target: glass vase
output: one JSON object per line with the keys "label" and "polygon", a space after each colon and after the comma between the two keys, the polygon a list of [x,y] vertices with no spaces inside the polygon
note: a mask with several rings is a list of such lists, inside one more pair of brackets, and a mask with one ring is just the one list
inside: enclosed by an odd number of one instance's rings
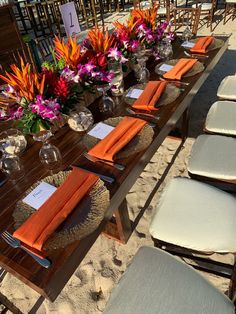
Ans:
{"label": "glass vase", "polygon": [[7,132],[2,132],[0,135],[0,149],[2,156],[0,162],[0,169],[8,176],[9,180],[13,180],[21,178],[24,174],[24,169],[22,164],[20,161],[20,159],[17,154],[21,151],[19,151],[18,141],[14,139],[16,138],[7,137]]}
{"label": "glass vase", "polygon": [[51,144],[49,140],[52,136],[53,135],[51,131],[49,130],[43,130],[33,135],[34,140],[37,141],[42,142],[43,144],[39,152],[39,156],[40,160],[42,163],[47,169],[52,170],[60,168],[62,160],[62,158],[61,154],[59,150],[56,146]]}
{"label": "glass vase", "polygon": [[124,93],[124,87],[123,74],[122,65],[120,62],[114,61],[109,61],[108,66],[109,69],[112,74],[113,72],[113,78],[111,84],[112,95],[117,96],[122,96]]}

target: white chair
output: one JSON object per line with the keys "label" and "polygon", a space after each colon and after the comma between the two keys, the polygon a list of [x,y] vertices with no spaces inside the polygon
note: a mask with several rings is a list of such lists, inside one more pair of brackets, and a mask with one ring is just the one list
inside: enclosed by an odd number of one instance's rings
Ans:
{"label": "white chair", "polygon": [[[175,254],[181,256],[188,256],[191,260],[204,263],[194,263],[198,269],[214,273],[222,277],[226,276],[222,272],[222,263],[208,259],[203,255],[217,253],[229,253],[236,254],[236,197],[212,186],[192,179],[179,177],[172,179],[162,194],[154,216],[151,223],[149,230],[155,245],[160,248],[164,247]],[[231,273],[230,291],[228,292],[232,298],[234,289],[233,266],[228,264],[229,277]],[[198,253],[203,256],[194,256],[192,252]],[[217,273],[216,272],[216,266],[218,266]]]}
{"label": "white chair", "polygon": [[188,164],[188,171],[191,176],[206,178],[223,182],[235,184],[236,182],[236,138],[229,137],[216,135],[200,135],[195,141],[192,148]]}
{"label": "white chair", "polygon": [[231,314],[235,313],[233,303],[192,268],[177,259],[171,255],[158,249],[149,247],[142,247],[134,257],[130,266],[125,272],[118,285],[112,293],[104,312],[104,314],[200,314],[198,313],[207,314]]}
{"label": "white chair", "polygon": [[223,79],[220,84],[217,91],[217,96],[221,99],[233,100],[236,101],[236,75],[232,76],[228,76]]}
{"label": "white chair", "polygon": [[204,130],[209,133],[213,133],[225,135],[236,136],[236,102],[232,101],[216,101],[211,107],[207,115],[205,123],[205,127]]}

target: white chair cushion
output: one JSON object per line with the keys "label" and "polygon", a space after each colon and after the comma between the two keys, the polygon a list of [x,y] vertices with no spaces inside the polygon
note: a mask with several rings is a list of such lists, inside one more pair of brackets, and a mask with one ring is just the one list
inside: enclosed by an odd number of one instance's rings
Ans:
{"label": "white chair cushion", "polygon": [[218,179],[224,181],[236,181],[236,138],[227,137],[216,135],[200,135],[196,140],[192,148],[188,165],[188,171],[192,174],[203,176],[210,178]]}
{"label": "white chair cushion", "polygon": [[207,115],[206,121],[205,124],[205,129],[210,132],[214,133],[230,135],[236,136],[236,102],[230,101],[216,101],[211,107]]}
{"label": "white chair cushion", "polygon": [[228,76],[224,78],[220,84],[217,91],[217,96],[224,99],[235,100],[236,100],[236,76]]}
{"label": "white chair cushion", "polygon": [[229,3],[234,3],[232,4],[236,3],[236,0],[227,0],[224,2]]}
{"label": "white chair cushion", "polygon": [[198,5],[198,7],[201,6],[201,9],[202,11],[207,10],[211,10],[212,6],[212,3],[200,3],[197,5],[198,4],[194,4],[193,3],[192,8],[197,8]]}
{"label": "white chair cushion", "polygon": [[142,247],[134,257],[131,264],[124,274],[119,283],[112,293],[104,312],[104,314],[201,314],[234,314],[234,305],[229,299],[214,287],[204,278],[192,268],[169,254],[156,248],[146,247]]}
{"label": "white chair cushion", "polygon": [[167,12],[166,8],[162,7],[159,7],[157,13],[157,15],[165,15]]}
{"label": "white chair cushion", "polygon": [[152,237],[159,240],[190,249],[205,252],[216,252],[221,253],[236,252],[236,197],[229,194],[207,184],[186,178],[173,178],[163,193],[152,221],[149,230]]}

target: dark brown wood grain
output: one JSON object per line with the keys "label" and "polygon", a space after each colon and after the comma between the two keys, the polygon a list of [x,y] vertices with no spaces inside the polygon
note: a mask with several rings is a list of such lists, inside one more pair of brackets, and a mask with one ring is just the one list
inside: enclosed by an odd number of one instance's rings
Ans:
{"label": "dark brown wood grain", "polygon": [[[5,242],[0,239],[0,266],[14,275],[42,295],[52,301],[54,301],[87,253],[103,230],[117,208],[121,205],[127,194],[147,164],[190,104],[193,98],[227,48],[228,38],[222,38],[225,42],[224,46],[219,49],[209,53],[210,58],[202,59],[206,67],[205,71],[193,77],[183,80],[190,83],[190,84],[175,102],[160,109],[161,118],[155,130],[155,134],[152,144],[143,151],[123,160],[122,163],[126,165],[125,171],[121,172],[103,164],[96,165],[86,160],[81,154],[85,149],[83,142],[81,141],[82,136],[65,126],[56,133],[53,141],[59,148],[63,156],[63,161],[62,168],[64,169],[74,163],[79,164],[87,168],[104,174],[113,176],[117,181],[112,185],[106,185],[110,191],[111,198],[110,205],[105,218],[95,232],[84,239],[76,242],[63,249],[54,251],[49,254],[52,264],[51,268],[47,269],[42,268],[21,250],[11,249]],[[34,182],[50,174],[39,162],[38,153],[40,146],[39,142],[30,145],[21,158],[25,169],[25,176],[15,182],[8,182],[0,188],[0,232],[6,230],[13,231],[13,221],[12,214],[16,202]],[[106,117],[98,113],[98,99],[90,107],[94,114],[96,121],[102,120]],[[178,41],[176,41],[174,58],[184,57],[183,50]],[[126,79],[125,83],[126,87],[135,84],[135,80],[131,72]],[[149,66],[151,73],[151,79],[157,79],[158,77],[154,72],[155,61],[150,61]],[[121,100],[116,114],[125,114],[124,104]]]}

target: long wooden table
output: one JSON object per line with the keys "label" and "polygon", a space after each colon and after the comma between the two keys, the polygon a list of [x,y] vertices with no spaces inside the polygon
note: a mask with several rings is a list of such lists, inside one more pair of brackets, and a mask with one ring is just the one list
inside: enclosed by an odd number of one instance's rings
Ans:
{"label": "long wooden table", "polygon": [[[229,38],[223,37],[224,45],[219,49],[209,52],[209,58],[202,59],[205,65],[204,72],[184,80],[190,83],[176,101],[171,104],[161,108],[159,112],[161,117],[155,129],[155,134],[153,138],[152,144],[143,151],[133,156],[122,161],[126,166],[125,171],[121,172],[110,167],[101,164],[97,165],[90,163],[81,156],[85,148],[81,140],[82,136],[68,129],[68,127],[64,127],[55,134],[53,141],[61,150],[63,157],[63,163],[62,167],[65,168],[74,163],[95,171],[112,176],[116,179],[115,184],[106,187],[110,190],[111,201],[104,219],[96,231],[84,239],[67,246],[66,248],[54,251],[49,256],[52,261],[52,266],[48,269],[42,268],[21,250],[12,249],[2,240],[0,240],[0,265],[6,270],[34,289],[40,294],[50,300],[54,301],[99,236],[107,225],[115,212],[120,219],[120,223],[123,224],[123,228],[127,227],[127,232],[130,232],[131,224],[124,226],[127,221],[124,216],[124,200],[127,194],[149,161],[181,117],[186,111],[192,100],[204,82],[227,48]],[[40,143],[33,143],[27,150],[21,158],[25,168],[25,176],[16,182],[8,182],[0,188],[0,232],[6,230],[13,231],[13,221],[12,214],[17,200],[19,200],[25,191],[36,181],[48,175],[49,171],[45,170],[40,163],[38,156],[38,152],[40,148]],[[98,114],[98,100],[89,107],[94,113],[96,121],[101,120],[106,117]],[[180,46],[180,42],[176,41],[174,51],[174,58],[184,57],[183,50]],[[126,79],[126,87],[136,84],[132,72]],[[154,63],[149,64],[151,72],[151,79],[155,80],[159,77],[154,73]],[[117,114],[125,114],[124,104],[121,100]]]}

